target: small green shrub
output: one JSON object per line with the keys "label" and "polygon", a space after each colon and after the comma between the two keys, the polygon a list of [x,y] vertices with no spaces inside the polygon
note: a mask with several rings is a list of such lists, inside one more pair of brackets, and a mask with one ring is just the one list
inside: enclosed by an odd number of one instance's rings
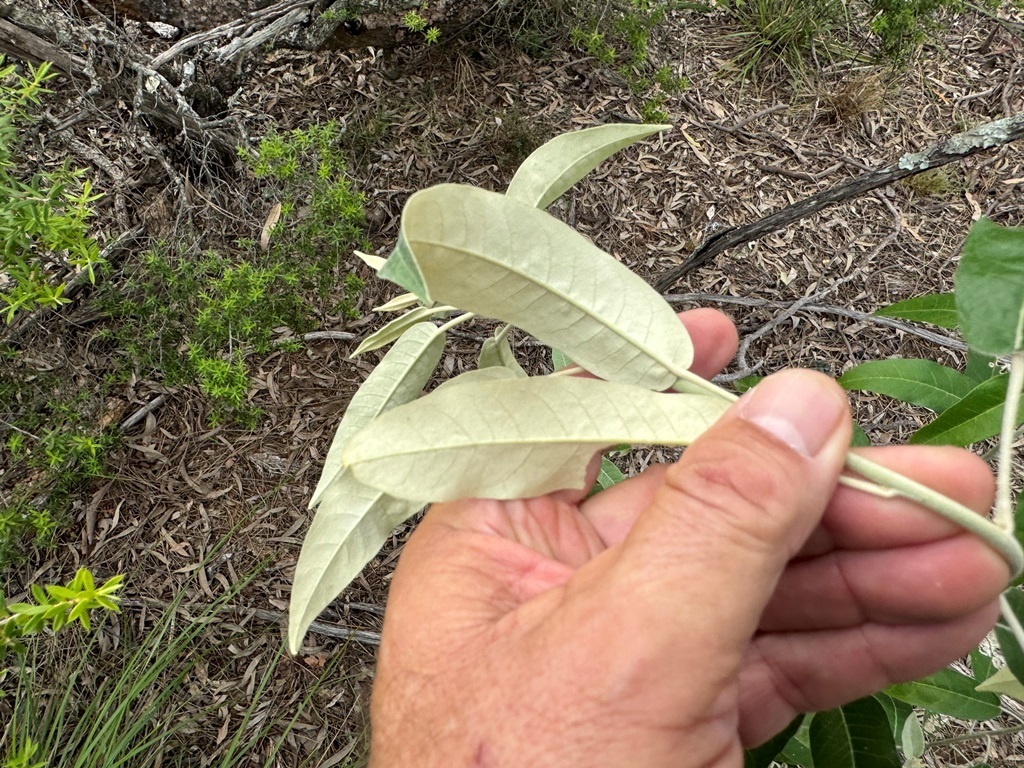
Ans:
{"label": "small green shrub", "polygon": [[[311,768],[342,749],[350,735],[344,727],[323,738],[305,740],[289,737],[299,717],[331,701],[346,682],[337,662],[347,657],[339,652],[318,670],[290,661],[273,639],[251,657],[263,659],[249,669],[249,683],[224,677],[222,663],[227,655],[238,659],[236,647],[259,647],[267,641],[249,625],[239,627],[232,606],[243,589],[263,570],[257,563],[207,606],[192,604],[195,585],[184,586],[166,606],[153,607],[129,621],[114,618],[117,642],[106,646],[96,631],[68,643],[41,636],[29,645],[26,653],[15,657],[0,691],[4,715],[0,720],[0,767],[5,768],[83,768],[87,766],[146,768],[201,765],[216,768],[292,765]],[[289,685],[286,699],[277,683],[283,676],[304,678],[299,694]],[[223,541],[207,556],[204,567],[222,552]],[[338,766],[358,766],[360,755],[354,754]]]}
{"label": "small green shrub", "polygon": [[211,402],[210,420],[214,423],[233,421],[251,429],[261,412],[249,404],[249,358],[285,346],[293,351],[299,345],[293,336],[275,342],[275,329],[286,327],[297,335],[308,331],[328,312],[355,319],[363,281],[349,269],[352,249],[365,248],[364,195],[354,190],[345,174],[345,159],[339,145],[340,133],[334,122],[285,133],[270,132],[254,150],[240,149],[240,155],[264,188],[264,196],[280,216],[261,238],[239,239],[233,251],[208,250],[197,255],[181,242],[159,244],[141,258],[136,270],[115,293],[108,292],[102,300],[103,309],[125,322],[116,337],[136,366],[174,386],[195,383]]}
{"label": "small green shrub", "polygon": [[0,371],[0,409],[6,414],[0,425],[8,479],[13,480],[6,495],[0,497],[0,569],[23,559],[30,546],[49,546],[68,519],[67,510],[89,481],[104,474],[106,457],[118,439],[112,431],[96,426],[98,408],[102,408],[104,387],[100,388],[98,398],[93,391],[81,391],[75,395],[52,394],[60,385],[55,375],[34,376],[15,364],[9,364]]}
{"label": "small green shrub", "polygon": [[120,589],[123,577],[119,575],[112,577],[99,587],[95,585],[93,574],[87,568],[81,568],[66,586],[50,585],[43,587],[33,583],[30,588],[36,603],[17,603],[8,605],[0,594],[0,662],[8,652],[23,654],[26,649],[23,640],[46,629],[55,632],[78,621],[87,632],[91,626],[90,613],[100,609],[115,612],[120,608],[117,593]]}
{"label": "small green shrub", "polygon": [[4,66],[0,57],[0,310],[9,324],[18,314],[42,307],[56,307],[69,302],[63,295],[67,280],[79,272],[85,272],[90,281],[95,281],[95,272],[103,263],[97,243],[88,233],[88,220],[93,214],[92,203],[98,199],[83,171],[69,169],[67,165],[54,169],[38,171],[23,167],[20,150],[27,126],[31,124],[31,111],[47,91],[42,85],[54,75],[46,64],[22,72],[13,65]]}
{"label": "small green shrub", "polygon": [[850,23],[846,0],[725,0],[724,7],[740,29],[730,35],[739,43],[739,50],[732,60],[731,65],[741,79],[753,79],[785,73],[796,79],[802,79],[810,69],[809,63],[823,59],[829,62],[842,50],[838,41],[846,36],[840,32]]}
{"label": "small green shrub", "polygon": [[582,3],[574,5],[577,21],[569,30],[569,42],[580,52],[595,59],[603,66],[613,67],[626,81],[632,93],[642,99],[640,109],[643,122],[663,122],[669,118],[665,107],[669,95],[685,91],[689,86],[689,79],[675,73],[671,65],[652,62],[650,46],[652,36],[665,19],[666,11],[675,4],[661,0],[628,0],[611,6],[596,14],[592,7]]}
{"label": "small green shrub", "polygon": [[[873,16],[869,29],[878,39],[878,50],[881,56],[897,64],[905,64],[931,35],[942,28],[940,17],[945,13],[961,13],[968,9],[968,4],[962,0],[868,0]],[[995,8],[998,4],[998,0],[982,0],[981,7]]]}

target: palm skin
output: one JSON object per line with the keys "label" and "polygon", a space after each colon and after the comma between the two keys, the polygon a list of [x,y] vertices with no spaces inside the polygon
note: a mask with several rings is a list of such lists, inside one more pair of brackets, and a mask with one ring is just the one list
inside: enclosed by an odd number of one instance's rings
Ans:
{"label": "palm skin", "polygon": [[[743,748],[763,742],[799,713],[834,707],[900,681],[928,674],[972,648],[993,625],[1008,574],[1002,559],[966,532],[909,502],[877,498],[836,484],[851,427],[839,391],[816,373],[788,373],[784,388],[821,416],[821,444],[803,456],[782,427],[782,437],[762,427],[777,422],[732,410],[673,465],[658,466],[589,499],[573,491],[514,501],[470,500],[433,506],[405,547],[391,589],[372,701],[372,766],[651,766],[739,768]],[[900,446],[864,449],[875,460],[925,483],[983,514],[989,509],[994,483],[986,465],[967,451]],[[736,331],[724,315],[708,309],[680,315],[696,344],[694,371],[707,377],[721,369],[736,351]]]}

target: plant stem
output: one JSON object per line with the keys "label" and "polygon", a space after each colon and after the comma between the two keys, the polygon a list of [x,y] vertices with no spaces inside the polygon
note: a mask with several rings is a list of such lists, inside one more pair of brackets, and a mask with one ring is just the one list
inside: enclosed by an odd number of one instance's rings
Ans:
{"label": "plant stem", "polygon": [[733,402],[739,399],[737,395],[726,390],[709,381],[698,376],[689,371],[671,371],[679,377],[672,387],[673,391],[690,394],[709,394]]}
{"label": "plant stem", "polygon": [[1002,729],[995,729],[965,734],[958,736],[950,737],[928,742],[926,747],[931,748],[939,746],[949,745],[968,741],[1002,735],[1007,735],[1019,733],[1024,730],[1024,725],[1020,725]]}
{"label": "plant stem", "polygon": [[[916,502],[976,535],[1000,554],[1007,562],[1014,578],[1024,570],[1024,551],[1013,535],[1012,509],[1010,515],[1010,528],[1005,529],[956,501],[896,472],[849,451],[844,466],[869,481],[843,475],[838,479],[841,484],[885,498],[900,496]],[[704,394],[709,393],[734,403],[739,397],[686,371],[686,375],[679,373],[679,379],[673,387],[675,391]],[[1019,376],[1024,378],[1024,353],[1020,353]],[[1017,400],[1012,403],[1012,412],[1008,393],[1007,411],[1016,414]],[[1018,381],[1015,392],[1019,398],[1022,383]],[[1009,387],[1013,387],[1013,368]],[[1011,417],[1010,435],[1014,425]]]}
{"label": "plant stem", "polygon": [[1007,562],[1014,577],[1024,570],[1024,551],[1013,536],[1009,535],[991,521],[959,503],[894,471],[873,462],[855,453],[848,453],[846,459],[847,468],[898,493],[899,495],[921,504],[979,537],[999,553]]}
{"label": "plant stem", "polygon": [[439,330],[443,332],[447,331],[470,320],[477,315],[474,313],[467,312],[451,319],[439,327]]}
{"label": "plant stem", "polygon": [[1004,594],[999,599],[1002,616],[1019,646],[1024,649],[1024,628],[1021,624]]}
{"label": "plant stem", "polygon": [[1000,529],[1011,535],[1015,526],[1011,494],[1012,460],[1012,449],[1022,386],[1024,382],[1024,351],[1015,351],[1012,355],[1001,429],[997,470],[997,490],[994,517],[994,521]]}

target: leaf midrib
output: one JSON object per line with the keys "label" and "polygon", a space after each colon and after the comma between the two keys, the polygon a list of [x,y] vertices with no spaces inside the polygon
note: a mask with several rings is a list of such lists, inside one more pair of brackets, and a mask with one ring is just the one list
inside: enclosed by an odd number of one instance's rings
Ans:
{"label": "leaf midrib", "polygon": [[[578,309],[586,316],[596,321],[600,321],[600,316],[581,305],[566,293],[559,291],[540,281],[528,273],[480,252],[447,243],[417,238],[415,242],[446,249],[474,256],[492,265],[500,266],[534,284],[546,289],[550,293],[560,298]],[[616,326],[601,322],[602,326],[610,329],[620,338],[635,348],[640,349],[648,357],[661,365],[669,373],[677,378],[685,377],[685,368],[682,373],[673,364],[665,362],[660,355],[655,354],[644,344],[638,342],[628,336]]]}

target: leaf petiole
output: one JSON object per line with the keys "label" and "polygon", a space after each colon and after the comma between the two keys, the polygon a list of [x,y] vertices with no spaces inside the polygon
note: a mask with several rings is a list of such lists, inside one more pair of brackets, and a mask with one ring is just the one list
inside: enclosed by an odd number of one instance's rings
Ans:
{"label": "leaf petiole", "polygon": [[438,331],[445,332],[476,317],[475,313],[468,312],[461,315],[459,315],[453,318],[439,327]]}
{"label": "leaf petiole", "polygon": [[1013,506],[1011,497],[1012,449],[1015,433],[1016,421],[1024,378],[1024,351],[1015,351],[1012,355],[1005,404],[1003,412],[999,448],[996,501],[995,505],[994,522],[1002,530],[1011,535],[1015,527]]}
{"label": "leaf petiole", "polygon": [[[854,453],[847,453],[845,467],[868,480],[843,476],[838,479],[841,484],[885,498],[901,496],[920,504],[976,535],[992,547],[1006,560],[1014,577],[1024,571],[1024,551],[1013,535],[1013,514],[1011,508],[1008,529],[989,520],[963,505],[917,482]],[[677,391],[696,392],[711,392],[721,398],[732,402],[737,400],[738,396],[688,372],[672,388]],[[1024,378],[1024,353],[1015,353],[1014,359],[1020,358],[1018,375]],[[1008,394],[1006,412],[1016,415],[1017,399],[1011,405]],[[1019,399],[1021,384],[1019,380],[1014,391]],[[1012,435],[1014,425],[1011,417],[1010,434]],[[1010,388],[1015,387],[1011,379]]]}

